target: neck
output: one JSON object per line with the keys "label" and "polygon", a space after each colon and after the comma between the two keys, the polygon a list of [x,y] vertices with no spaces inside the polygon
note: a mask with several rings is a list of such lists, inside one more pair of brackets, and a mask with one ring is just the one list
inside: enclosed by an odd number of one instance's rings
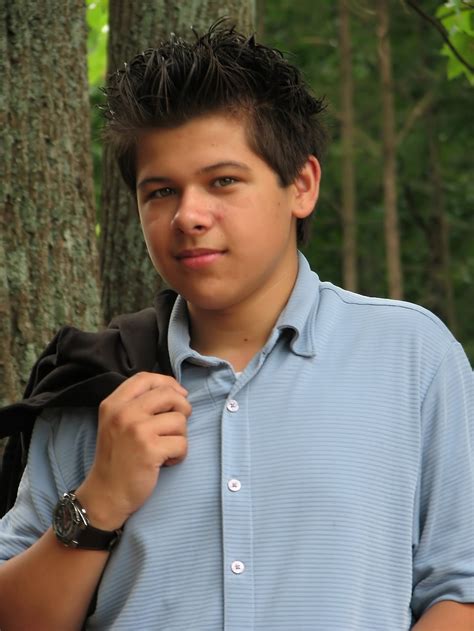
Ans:
{"label": "neck", "polygon": [[242,371],[250,360],[265,344],[280,314],[287,302],[295,283],[298,269],[297,257],[295,261],[278,281],[257,295],[252,295],[241,302],[223,310],[205,310],[188,303],[188,309],[190,317],[191,346],[201,354],[218,357],[231,363],[236,371]]}

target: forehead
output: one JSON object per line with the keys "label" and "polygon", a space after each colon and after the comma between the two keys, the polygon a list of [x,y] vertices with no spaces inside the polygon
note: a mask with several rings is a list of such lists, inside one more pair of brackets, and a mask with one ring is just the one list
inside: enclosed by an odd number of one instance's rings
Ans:
{"label": "forehead", "polygon": [[260,157],[255,153],[248,140],[248,124],[245,116],[233,116],[222,114],[211,114],[194,118],[178,126],[161,129],[146,129],[139,134],[136,144],[136,161],[137,173],[151,163],[166,165],[172,165],[178,161],[183,166],[204,167],[209,160],[215,161],[248,160],[252,162],[261,161]]}

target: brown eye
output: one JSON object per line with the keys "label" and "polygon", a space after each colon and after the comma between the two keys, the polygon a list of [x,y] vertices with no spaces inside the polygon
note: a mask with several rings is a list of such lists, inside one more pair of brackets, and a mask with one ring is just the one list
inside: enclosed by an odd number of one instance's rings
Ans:
{"label": "brown eye", "polygon": [[222,177],[215,180],[214,185],[219,188],[228,186],[237,182],[236,178],[230,177]]}
{"label": "brown eye", "polygon": [[174,193],[174,189],[173,189],[169,187],[164,187],[162,188],[153,190],[147,195],[147,199],[159,199],[163,198],[168,197]]}

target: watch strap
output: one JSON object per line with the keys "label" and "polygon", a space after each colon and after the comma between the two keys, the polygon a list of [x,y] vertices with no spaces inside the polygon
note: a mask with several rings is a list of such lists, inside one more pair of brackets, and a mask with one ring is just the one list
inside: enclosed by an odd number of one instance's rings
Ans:
{"label": "watch strap", "polygon": [[89,524],[88,524],[77,536],[73,543],[74,547],[95,550],[111,550],[117,542],[122,534],[122,530],[106,531],[96,528]]}

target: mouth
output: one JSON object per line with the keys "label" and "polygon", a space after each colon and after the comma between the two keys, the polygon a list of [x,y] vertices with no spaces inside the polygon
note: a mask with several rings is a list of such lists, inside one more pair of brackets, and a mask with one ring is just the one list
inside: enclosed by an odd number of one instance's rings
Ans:
{"label": "mouth", "polygon": [[187,268],[196,269],[208,266],[220,258],[225,254],[225,250],[219,250],[203,248],[183,250],[176,255],[176,259]]}

